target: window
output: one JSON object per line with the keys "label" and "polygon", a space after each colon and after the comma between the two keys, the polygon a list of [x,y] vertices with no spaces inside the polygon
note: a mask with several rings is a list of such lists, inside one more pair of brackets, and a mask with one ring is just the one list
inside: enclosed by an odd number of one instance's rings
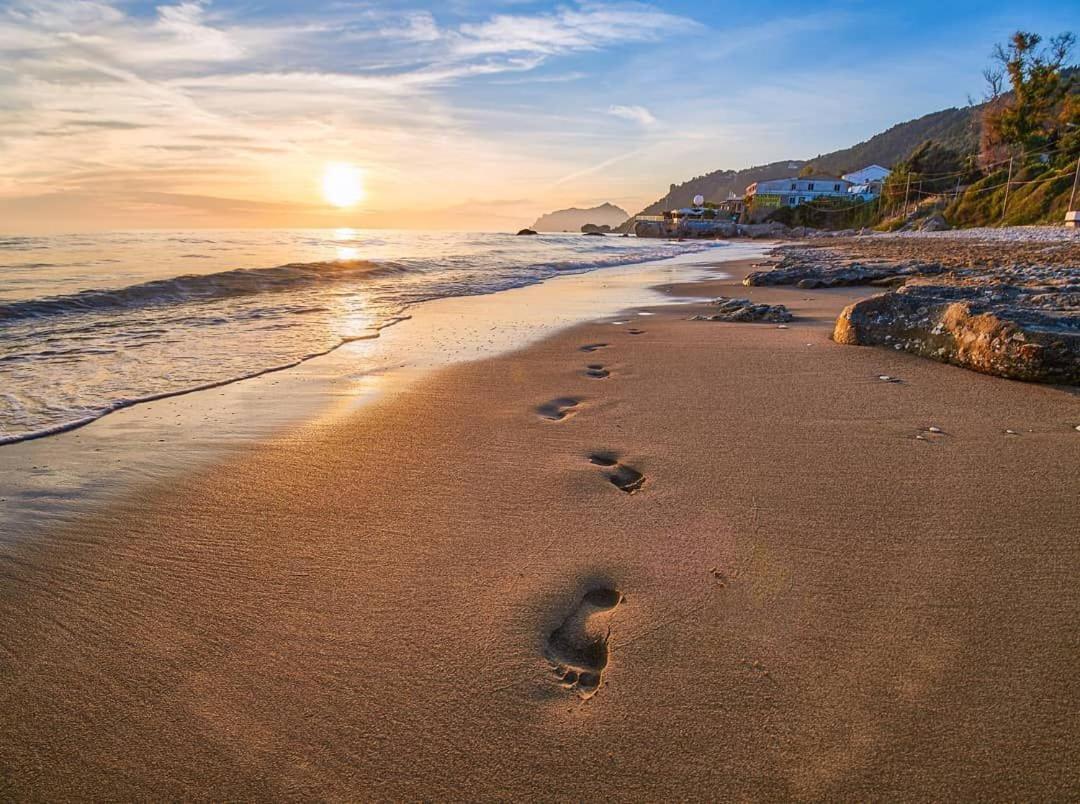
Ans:
{"label": "window", "polygon": [[810,182],[807,187],[808,191],[813,191],[815,187],[814,183]]}
{"label": "window", "polygon": [[797,205],[798,201],[797,197],[792,195],[789,199],[789,202],[792,207],[793,206]]}
{"label": "window", "polygon": [[839,184],[835,184],[834,187],[834,191],[839,192],[841,188],[841,185]]}
{"label": "window", "polygon": [[797,188],[797,184],[793,182],[790,187],[790,190],[795,191]]}

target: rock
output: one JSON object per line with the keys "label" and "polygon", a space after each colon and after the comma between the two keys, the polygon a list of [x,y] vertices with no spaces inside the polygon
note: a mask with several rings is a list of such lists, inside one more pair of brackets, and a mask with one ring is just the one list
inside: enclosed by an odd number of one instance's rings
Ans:
{"label": "rock", "polygon": [[776,239],[786,236],[788,232],[788,227],[781,223],[775,221],[766,223],[754,224],[743,224],[735,225],[735,234],[729,236],[742,236],[754,239]]}
{"label": "rock", "polygon": [[588,232],[583,232],[584,236],[604,237],[606,235],[602,232],[596,231],[590,231]]}
{"label": "rock", "polygon": [[783,305],[756,304],[748,299],[741,299],[721,297],[710,303],[719,308],[716,314],[707,316],[701,315],[693,316],[691,320],[725,321],[732,322],[787,322],[793,319],[791,312]]}
{"label": "rock", "polygon": [[828,261],[814,262],[786,257],[771,270],[750,272],[744,279],[743,284],[749,286],[793,285],[806,289],[872,284],[882,282],[894,283],[904,281],[917,273],[925,275],[941,273],[944,269],[939,266],[924,265],[916,266],[910,263],[883,263],[866,265],[858,262],[843,263]]}
{"label": "rock", "polygon": [[832,339],[841,344],[882,345],[996,376],[1028,381],[1080,385],[1080,285],[1065,281],[1053,287],[1006,284],[990,278],[964,280],[953,277],[941,282],[922,281],[848,305],[837,320]]}
{"label": "rock", "polygon": [[643,238],[657,238],[665,236],[664,225],[658,221],[647,221],[639,220],[634,223],[633,230],[635,236]]}
{"label": "rock", "polygon": [[921,231],[928,232],[944,231],[952,228],[940,213],[936,213],[926,219],[919,227]]}
{"label": "rock", "polygon": [[530,229],[526,228],[518,231],[516,236],[538,235],[537,231]]}
{"label": "rock", "polygon": [[590,223],[587,223],[581,226],[580,231],[584,234],[606,234],[611,233],[612,229],[610,225],[598,225]]}

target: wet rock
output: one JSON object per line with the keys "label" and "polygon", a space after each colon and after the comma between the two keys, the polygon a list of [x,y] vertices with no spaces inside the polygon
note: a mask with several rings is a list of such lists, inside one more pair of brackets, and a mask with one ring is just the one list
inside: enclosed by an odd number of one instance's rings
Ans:
{"label": "wet rock", "polygon": [[709,315],[696,315],[691,320],[723,321],[734,322],[770,322],[775,323],[792,321],[793,316],[786,306],[782,305],[754,304],[751,300],[721,297],[710,303],[718,308],[717,314]]}
{"label": "wet rock", "polygon": [[516,236],[538,235],[537,231],[530,229],[526,228],[518,231]]}
{"label": "wet rock", "polygon": [[990,277],[948,277],[939,282],[921,281],[852,304],[842,312],[835,325],[833,338],[837,343],[885,346],[997,376],[1028,381],[1080,385],[1080,282],[1007,284]]}

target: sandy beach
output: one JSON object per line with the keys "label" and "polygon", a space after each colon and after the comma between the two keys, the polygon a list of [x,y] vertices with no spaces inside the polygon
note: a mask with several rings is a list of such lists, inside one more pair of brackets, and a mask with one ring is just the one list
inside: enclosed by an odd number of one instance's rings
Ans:
{"label": "sandy beach", "polygon": [[[787,305],[797,318],[786,326],[688,320],[707,305],[657,306],[652,314],[580,324],[498,357],[453,365],[352,413],[302,427],[138,493],[4,553],[0,568],[0,794],[18,799],[412,799],[1065,800],[1080,797],[1080,678],[1077,674],[1080,552],[1080,401],[1072,391],[990,377],[887,349],[836,345],[829,338],[838,312],[868,289],[747,288],[722,279],[666,289],[671,295],[738,296]],[[745,263],[722,266],[737,278],[751,268]]]}

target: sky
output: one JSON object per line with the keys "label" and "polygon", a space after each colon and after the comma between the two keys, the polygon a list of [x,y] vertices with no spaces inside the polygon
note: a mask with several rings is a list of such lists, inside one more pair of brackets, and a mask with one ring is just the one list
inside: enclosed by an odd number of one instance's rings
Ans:
{"label": "sky", "polygon": [[[1080,10],[1068,2],[767,2],[625,2],[494,0],[293,3],[280,0],[167,0],[157,3],[98,0],[0,0],[0,232],[13,233],[118,229],[342,226],[482,230],[516,229],[550,209],[613,202],[632,214],[663,195],[670,185],[713,170],[810,157],[854,144],[898,122],[978,98],[991,47],[1019,28],[1050,34],[1080,29]],[[328,203],[322,184],[327,164],[351,164],[364,183],[364,198],[343,210]]]}

